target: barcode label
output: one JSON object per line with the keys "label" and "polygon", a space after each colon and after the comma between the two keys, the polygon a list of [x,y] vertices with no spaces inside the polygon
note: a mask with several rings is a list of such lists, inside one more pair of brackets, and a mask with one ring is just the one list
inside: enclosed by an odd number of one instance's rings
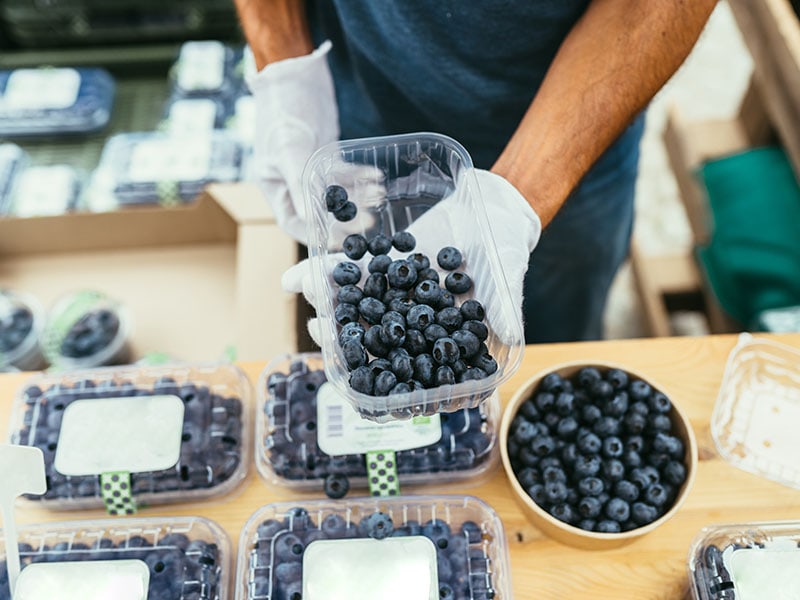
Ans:
{"label": "barcode label", "polygon": [[327,405],[327,412],[328,423],[327,434],[329,438],[341,438],[344,434],[344,417],[341,405]]}

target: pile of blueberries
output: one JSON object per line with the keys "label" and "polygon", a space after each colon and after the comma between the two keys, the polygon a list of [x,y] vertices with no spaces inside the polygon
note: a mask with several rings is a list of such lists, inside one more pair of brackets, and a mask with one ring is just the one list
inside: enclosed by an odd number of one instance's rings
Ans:
{"label": "pile of blueberries", "polygon": [[[185,405],[182,439],[179,462],[173,468],[159,471],[131,474],[131,489],[134,495],[214,488],[228,480],[237,470],[242,459],[242,401],[236,397],[224,397],[213,392],[205,385],[188,382],[180,384],[167,376],[146,387],[123,381],[104,380],[97,382],[87,379],[71,385],[56,384],[43,389],[37,386],[30,386],[24,390],[25,411],[22,428],[12,436],[12,443],[39,447],[44,455],[47,489],[43,496],[31,496],[31,499],[66,500],[102,497],[98,476],[64,476],[55,469],[55,458],[64,411],[71,402],[84,399],[163,395],[175,395],[181,398]],[[147,432],[135,432],[145,436]]]}
{"label": "pile of blueberries", "polygon": [[[264,407],[270,426],[264,444],[270,466],[278,476],[292,481],[315,480],[323,482],[324,493],[333,498],[343,497],[350,488],[349,478],[366,478],[366,458],[364,454],[329,456],[321,451],[317,443],[317,391],[326,381],[324,370],[310,368],[307,360],[299,359],[291,362],[288,373],[275,371],[266,378],[268,397]],[[490,459],[495,440],[491,427],[486,426],[487,416],[480,407],[441,414],[442,437],[440,441],[430,446],[396,453],[397,470],[400,475],[475,470]]]}
{"label": "pile of blueberries", "polygon": [[489,570],[489,559],[483,546],[483,535],[480,526],[471,521],[465,521],[457,529],[441,519],[433,519],[421,524],[411,519],[397,526],[388,515],[382,512],[373,512],[364,517],[357,523],[346,520],[342,515],[332,512],[315,523],[305,508],[295,507],[281,520],[269,519],[260,524],[257,530],[257,539],[250,553],[250,573],[249,598],[267,597],[272,583],[272,598],[291,600],[302,600],[302,564],[305,548],[314,541],[362,538],[384,539],[390,537],[424,536],[430,539],[436,547],[440,600],[490,600],[496,596]]}
{"label": "pile of blueberries", "polygon": [[[734,583],[731,575],[725,566],[722,551],[715,545],[711,544],[702,548],[701,559],[695,567],[694,576],[697,589],[705,591],[703,597],[712,600],[735,600],[736,596]],[[746,548],[747,547],[737,543],[736,549]]]}
{"label": "pile of blueberries", "polygon": [[[82,561],[141,560],[149,567],[150,573],[147,600],[214,600],[219,599],[224,582],[220,561],[220,552],[216,544],[190,539],[182,533],[171,533],[158,540],[156,545],[141,536],[135,535],[119,542],[103,537],[93,544],[60,542],[50,547],[46,545],[36,549],[25,543],[19,545],[21,565],[23,569],[30,564]],[[0,600],[11,600],[6,563],[0,560]]]}
{"label": "pile of blueberries", "polygon": [[22,343],[31,333],[33,326],[33,314],[26,306],[16,306],[6,315],[0,318],[0,354],[4,353],[8,353],[19,347]]}
{"label": "pile of blueberries", "polygon": [[110,345],[119,333],[120,323],[118,316],[112,311],[105,309],[91,310],[84,315],[70,327],[61,343],[59,351],[62,356],[73,359],[79,359],[94,356]]}
{"label": "pile of blueberries", "polygon": [[569,380],[554,372],[545,376],[531,397],[522,404],[510,427],[507,450],[515,475],[522,486],[537,504],[557,519],[587,531],[614,533],[631,530],[655,521],[671,507],[687,474],[684,443],[674,433],[670,417],[671,403],[668,397],[641,380],[631,378],[621,369],[608,369],[604,373],[593,367],[585,367]]}
{"label": "pile of blueberries", "polygon": [[[368,240],[360,234],[349,235],[343,242],[343,251],[351,261],[340,262],[333,270],[332,277],[338,287],[334,317],[340,328],[338,339],[345,362],[350,373],[349,383],[353,390],[372,396],[386,396],[487,378],[498,370],[498,365],[485,344],[490,332],[484,322],[485,310],[479,301],[470,298],[457,306],[456,296],[468,293],[474,285],[470,276],[458,270],[463,261],[462,253],[455,247],[443,247],[435,257],[439,267],[448,272],[442,285],[439,273],[425,254],[415,253],[393,261],[388,254],[393,249],[405,253],[412,253],[417,243],[411,232],[399,231],[391,237],[379,233]],[[326,205],[336,216],[336,201],[342,198],[340,186],[330,186],[326,192]],[[369,273],[361,287],[362,272],[356,261],[361,260],[368,252],[372,257],[367,266]]]}

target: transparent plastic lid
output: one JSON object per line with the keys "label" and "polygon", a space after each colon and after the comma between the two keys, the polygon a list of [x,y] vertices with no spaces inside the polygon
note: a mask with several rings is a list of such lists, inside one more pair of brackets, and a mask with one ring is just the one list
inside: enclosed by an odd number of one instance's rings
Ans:
{"label": "transparent plastic lid", "polygon": [[80,369],[128,363],[130,357],[129,338],[132,327],[131,318],[125,306],[101,292],[94,290],[81,290],[62,297],[49,312],[42,342],[45,354],[52,366],[61,369]]}
{"label": "transparent plastic lid", "polygon": [[229,92],[233,85],[234,54],[233,49],[218,41],[208,40],[184,42],[181,46],[178,57],[171,70],[171,75],[176,93],[188,96],[207,96]]}
{"label": "transparent plastic lid", "polygon": [[697,600],[790,600],[800,597],[800,522],[760,522],[718,525],[705,528],[696,536],[689,553],[688,566],[693,598]]}
{"label": "transparent plastic lid", "polygon": [[501,520],[490,507],[476,498],[465,496],[409,496],[388,500],[362,498],[343,501],[311,501],[267,505],[255,513],[244,527],[240,538],[236,582],[236,600],[292,598],[337,600],[342,599],[395,598],[407,600],[464,599],[511,599],[510,568],[506,541]]}
{"label": "transparent plastic lid", "polygon": [[110,119],[115,91],[114,81],[107,71],[97,68],[58,68],[42,67],[0,71],[0,136],[33,136],[96,132],[106,126]]}
{"label": "transparent plastic lid", "polygon": [[711,420],[711,433],[720,454],[725,460],[742,469],[794,488],[800,488],[800,467],[796,459],[800,454],[800,439],[797,435],[796,423],[800,422],[800,350],[772,341],[743,334],[729,356]]}
{"label": "transparent plastic lid", "polygon": [[44,319],[42,309],[38,301],[30,295],[8,289],[0,288],[0,367],[14,367],[25,370],[33,370],[41,367],[43,363],[43,358],[40,346],[40,338],[44,324]]}
{"label": "transparent plastic lid", "polygon": [[321,353],[283,355],[272,361],[261,374],[257,389],[256,460],[260,473],[267,481],[294,488],[325,490],[333,476],[346,476],[350,489],[365,489],[369,486],[366,459],[366,452],[389,449],[395,451],[400,486],[430,483],[439,484],[458,480],[476,483],[498,463],[497,428],[500,411],[496,395],[479,407],[428,417],[419,417],[409,421],[380,424],[361,418],[335,388],[327,384]]}
{"label": "transparent plastic lid", "polygon": [[[313,281],[321,327],[323,357],[328,381],[349,399],[362,416],[375,420],[404,419],[477,406],[518,369],[524,345],[519,312],[511,303],[510,294],[489,224],[485,202],[477,185],[471,159],[463,147],[450,138],[432,132],[340,142],[323,147],[314,154],[305,167],[304,180]],[[486,314],[502,314],[509,324],[499,336],[490,320],[483,322],[483,308],[477,325],[470,324],[469,335],[477,337],[478,351],[467,351],[458,341],[459,359],[451,362],[455,383],[398,386],[387,395],[377,384],[372,395],[350,388],[350,366],[340,342],[341,322],[358,321],[368,330],[382,323],[380,316],[369,321],[360,304],[340,301],[340,287],[331,276],[338,263],[352,260],[342,252],[346,235],[360,234],[370,241],[379,233],[390,238],[396,233],[408,230],[423,232],[436,229],[436,240],[419,237],[411,253],[395,249],[389,250],[389,259],[411,261],[415,266],[413,273],[398,263],[397,274],[410,273],[409,280],[387,276],[389,290],[377,291],[381,284],[365,292],[370,276],[384,272],[371,262],[373,251],[351,261],[358,266],[356,285],[376,302],[382,294],[385,312],[391,299],[402,298],[413,299],[436,308],[437,313],[449,308],[459,309],[470,298],[496,310],[486,310]],[[328,210],[326,193],[333,184],[343,188],[352,207],[346,206],[338,217]],[[425,329],[425,340],[406,334],[402,347],[408,348],[412,338],[417,352],[427,342],[426,353],[436,353],[432,340],[441,339]],[[438,212],[435,225],[419,226],[428,211],[445,199],[452,209]],[[460,252],[450,255],[456,265],[445,269],[438,259],[440,249],[452,246]],[[464,315],[447,333],[477,319]],[[379,348],[374,344],[366,359],[377,358]],[[345,309],[356,305],[360,308],[350,317]],[[435,299],[422,299],[422,294],[438,292]],[[470,247],[460,247],[459,240],[472,240]],[[465,228],[479,232],[466,236]],[[447,283],[454,274],[459,280]]]}
{"label": "transparent plastic lid", "polygon": [[[21,527],[18,531],[22,571],[18,580],[15,597],[33,600],[48,598],[76,599],[101,598],[120,598],[140,600],[225,600],[230,597],[229,588],[233,562],[230,543],[224,531],[215,522],[199,517],[115,520],[111,519],[53,523]],[[0,600],[10,600],[4,548],[0,536]]]}
{"label": "transparent plastic lid", "polygon": [[25,168],[28,162],[27,154],[17,145],[8,143],[0,143],[0,216],[7,214],[12,199],[16,181],[21,173]]}
{"label": "transparent plastic lid", "polygon": [[16,397],[9,435],[10,443],[39,447],[44,454],[48,491],[41,497],[29,497],[49,507],[69,509],[105,506],[110,512],[125,513],[150,504],[187,501],[223,495],[237,487],[246,476],[251,450],[250,383],[236,366],[219,364],[184,364],[153,367],[133,366],[77,371],[61,375],[40,375],[28,381]]}
{"label": "transparent plastic lid", "polygon": [[62,215],[78,208],[83,185],[82,174],[75,169],[67,165],[50,165],[48,166],[31,166],[24,170],[19,176],[9,212],[15,217],[22,218]]}

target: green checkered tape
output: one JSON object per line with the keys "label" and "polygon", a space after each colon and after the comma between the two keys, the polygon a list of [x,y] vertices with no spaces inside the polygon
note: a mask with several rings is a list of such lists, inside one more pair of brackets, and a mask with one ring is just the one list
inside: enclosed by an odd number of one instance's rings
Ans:
{"label": "green checkered tape", "polygon": [[180,205],[179,188],[178,181],[168,180],[157,182],[156,189],[160,205],[166,207],[172,207]]}
{"label": "green checkered tape", "polygon": [[85,290],[73,295],[69,304],[48,324],[44,333],[42,345],[45,356],[53,367],[58,368],[61,356],[60,349],[67,334],[74,325],[101,300],[106,299],[103,294],[97,291]]}
{"label": "green checkered tape", "polygon": [[400,490],[396,459],[394,451],[386,450],[369,452],[366,455],[366,463],[370,494],[372,496],[396,496],[400,495]]}
{"label": "green checkered tape", "polygon": [[125,471],[104,473],[100,475],[100,482],[101,496],[107,511],[111,515],[130,515],[135,513],[137,508],[135,500],[132,494],[130,473]]}

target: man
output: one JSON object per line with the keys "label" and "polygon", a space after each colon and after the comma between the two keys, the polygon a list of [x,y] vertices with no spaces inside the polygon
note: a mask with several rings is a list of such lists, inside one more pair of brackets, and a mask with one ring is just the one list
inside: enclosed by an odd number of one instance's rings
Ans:
{"label": "man", "polygon": [[634,189],[645,105],[685,60],[715,5],[717,0],[492,0],[487,2],[398,0],[318,0],[236,0],[242,25],[260,73],[250,81],[259,109],[256,157],[263,187],[284,229],[305,242],[300,174],[305,161],[316,148],[335,140],[418,131],[442,132],[460,141],[473,156],[495,237],[503,239],[510,257],[504,264],[515,302],[524,302],[525,337],[528,343],[601,338],[604,305],[613,276],[627,254],[633,220]]}

